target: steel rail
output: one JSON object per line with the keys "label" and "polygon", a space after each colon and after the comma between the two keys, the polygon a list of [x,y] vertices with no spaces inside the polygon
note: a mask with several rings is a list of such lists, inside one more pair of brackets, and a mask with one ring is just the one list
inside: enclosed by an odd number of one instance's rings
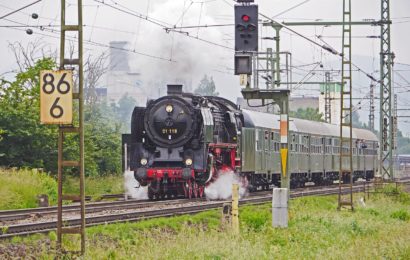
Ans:
{"label": "steel rail", "polygon": [[[147,207],[161,205],[167,205],[178,204],[186,202],[194,202],[198,200],[188,199],[167,200],[159,201],[139,200],[131,199],[133,200],[116,201],[87,204],[86,207],[86,213],[93,213],[106,210],[134,209]],[[37,208],[10,210],[0,211],[0,222],[13,221],[17,220],[21,220],[29,218],[33,216],[42,216],[55,214],[57,213],[57,209],[56,205],[51,207]],[[74,213],[80,209],[80,207],[77,203],[76,205],[67,205],[63,207],[64,213]]]}
{"label": "steel rail", "polygon": [[[193,205],[182,206],[164,209],[156,209],[144,211],[121,213],[97,216],[86,217],[86,226],[88,227],[102,224],[139,221],[152,218],[165,217],[197,213],[208,210],[220,208],[229,201],[225,200],[223,201],[206,201]],[[0,238],[6,238],[15,236],[26,235],[37,233],[45,233],[51,231],[55,231],[57,225],[57,221],[50,221],[46,222],[22,224],[6,226],[0,230]],[[330,188],[310,190],[291,193],[290,197],[294,198],[306,196],[321,195],[329,195],[338,194],[338,187],[334,187]],[[240,205],[249,205],[262,204],[271,201],[272,195],[264,196],[257,196],[249,198],[240,199]],[[66,227],[72,227],[79,226],[81,221],[80,217],[75,219],[68,219],[64,221]],[[358,192],[363,191],[364,187],[362,185],[354,187],[354,192]]]}
{"label": "steel rail", "polygon": [[[153,206],[158,206],[160,202],[166,205],[178,204],[178,207],[163,209],[157,209],[135,212],[117,213],[106,215],[86,217],[86,224],[87,227],[103,224],[138,221],[152,218],[174,216],[188,214],[193,214],[212,209],[220,208],[229,201],[205,201],[200,199],[195,201],[187,199],[179,199],[181,200],[157,201],[123,201],[96,203],[88,206],[87,212],[94,212],[106,210],[127,209],[136,209]],[[0,228],[0,239],[9,237],[33,234],[38,233],[45,233],[51,231],[55,231],[57,225],[56,221],[47,221],[49,222],[29,223],[4,226]],[[295,190],[290,195],[291,198],[318,195],[333,195],[338,194],[338,187],[321,187],[314,186]],[[266,192],[266,195],[252,193],[251,197],[247,197],[240,200],[240,205],[252,204],[253,205],[262,204],[271,201],[272,197],[271,192]],[[360,183],[356,183],[353,189],[353,193],[362,192],[367,188],[373,187],[375,183],[364,182]],[[67,227],[74,227],[79,225],[81,218],[64,220]],[[399,184],[410,184],[409,178],[404,178],[395,182]],[[180,205],[185,202],[198,202],[198,205]],[[66,208],[75,207],[78,211],[78,205],[71,205]],[[35,210],[50,210],[50,208],[40,208]],[[24,209],[18,211],[26,211],[34,209]],[[348,188],[344,188],[344,192],[348,192]],[[55,215],[56,207],[50,207],[53,208]],[[45,212],[47,215],[52,213]]]}

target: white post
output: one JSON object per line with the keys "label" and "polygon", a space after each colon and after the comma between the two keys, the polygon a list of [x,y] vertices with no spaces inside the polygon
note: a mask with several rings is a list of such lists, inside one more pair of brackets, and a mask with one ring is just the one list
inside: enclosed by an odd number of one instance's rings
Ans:
{"label": "white post", "polygon": [[[129,170],[128,165],[128,158],[127,143],[125,143],[124,146],[124,173],[125,175],[128,170]],[[124,196],[124,200],[127,201],[128,199],[127,189],[125,189]]]}
{"label": "white post", "polygon": [[286,188],[274,188],[273,190],[272,205],[272,226],[274,227],[278,227],[287,228],[288,226],[288,189]]}
{"label": "white post", "polygon": [[124,170],[127,171],[129,170],[128,165],[128,154],[127,147],[127,143],[125,143],[124,146]]}

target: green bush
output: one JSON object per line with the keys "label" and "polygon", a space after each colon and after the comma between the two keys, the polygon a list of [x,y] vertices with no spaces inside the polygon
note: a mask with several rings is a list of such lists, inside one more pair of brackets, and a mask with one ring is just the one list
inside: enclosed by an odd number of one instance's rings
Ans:
{"label": "green bush", "polygon": [[50,204],[56,204],[57,198],[57,181],[46,173],[42,173],[35,170],[8,170],[0,169],[0,199],[0,209],[9,209],[30,208],[37,207],[37,195],[44,194],[48,195]]}
{"label": "green bush", "polygon": [[[58,130],[57,126],[44,125],[40,123],[40,100],[39,95],[40,91],[39,75],[41,70],[55,68],[57,64],[50,58],[43,58],[36,61],[35,65],[17,74],[13,81],[8,81],[0,77],[0,166],[13,167],[43,168],[55,174],[57,170],[57,146]],[[96,176],[107,175],[121,172],[121,135],[123,123],[119,119],[119,115],[124,114],[124,111],[132,111],[134,104],[132,100],[124,99],[117,114],[115,108],[105,103],[89,104],[84,105],[84,136],[85,162],[86,166],[85,171],[86,176]],[[64,160],[79,160],[78,135],[65,135],[64,150]],[[74,113],[74,122],[78,121],[78,113]],[[130,118],[123,118],[128,122]]]}
{"label": "green bush", "polygon": [[405,210],[401,209],[397,211],[394,211],[391,215],[391,217],[397,219],[401,220],[406,221],[410,220],[410,214]]}
{"label": "green bush", "polygon": [[250,229],[256,231],[260,231],[266,224],[271,222],[271,217],[270,210],[265,207],[264,207],[260,210],[255,210],[255,208],[253,207],[244,207],[241,209],[240,216],[240,221],[246,226]]}

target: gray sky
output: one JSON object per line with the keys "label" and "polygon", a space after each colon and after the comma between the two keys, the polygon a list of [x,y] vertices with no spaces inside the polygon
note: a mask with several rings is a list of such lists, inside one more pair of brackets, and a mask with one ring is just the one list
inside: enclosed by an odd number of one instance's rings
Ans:
{"label": "gray sky", "polygon": [[[161,26],[114,9],[118,8],[134,13],[139,13],[163,24],[171,26],[207,24],[233,24],[233,0],[105,0],[103,5],[101,0],[84,0],[84,25],[85,52],[95,55],[108,49],[94,45],[99,44],[107,45],[112,40],[128,41],[131,59],[131,66],[142,73],[144,82],[161,77],[171,82],[177,78],[186,78],[192,80],[195,87],[204,74],[213,75],[217,86],[217,91],[223,96],[234,100],[240,95],[239,78],[233,75],[233,26],[186,30],[191,37],[178,33],[166,33]],[[38,25],[47,25],[44,30],[33,28],[34,34],[28,35],[24,32],[26,28],[10,28],[0,27],[0,57],[2,61],[0,65],[0,75],[17,68],[14,58],[8,47],[9,43],[20,42],[24,44],[39,39],[50,44],[50,48],[57,47],[59,34],[48,25],[60,25],[60,1],[52,0],[44,0],[39,3],[0,21],[0,26],[21,24]],[[311,21],[319,19],[329,21],[342,20],[342,0],[258,0],[259,12],[271,17],[281,14],[275,18],[279,21]],[[328,69],[340,70],[340,63],[338,59],[288,31],[282,29],[281,38],[281,51],[291,51],[293,55],[294,71],[294,80],[304,77],[315,65],[304,65],[320,62]],[[410,1],[406,0],[391,1],[392,33],[392,49],[396,55],[395,63],[410,64],[410,37],[409,33],[410,17]],[[378,78],[380,44],[378,39],[354,38],[353,43],[354,62]],[[341,51],[341,27],[294,27],[295,30],[322,44],[316,35],[331,36],[322,38],[337,50]],[[380,19],[380,0],[353,0],[352,20]],[[405,108],[410,107],[410,95],[406,92],[410,83],[410,66],[397,64],[395,68],[399,72],[394,74],[400,107]],[[362,73],[354,73],[355,97],[363,97],[368,93],[370,81]],[[0,16],[34,1],[35,0],[22,0],[16,1],[0,0]],[[353,36],[362,36],[379,35],[381,30],[377,27],[364,26],[353,28]],[[294,94],[314,96],[319,94],[316,86],[300,87]],[[77,0],[67,0],[68,5],[67,20],[74,21]],[[368,101],[364,100],[360,114],[362,121],[367,122]],[[273,36],[273,30],[269,28],[260,28],[260,36]],[[273,45],[273,41],[264,41],[260,43],[260,50]],[[400,126],[410,130],[410,125],[404,117],[400,122]],[[317,72],[310,80],[323,80],[323,73]],[[195,36],[226,47],[218,46],[195,39]],[[38,13],[40,18],[34,21],[29,15],[34,12]],[[287,12],[282,12],[302,2],[299,7]],[[153,56],[149,57],[132,52],[134,51]],[[378,107],[376,103],[376,117],[378,117]]]}

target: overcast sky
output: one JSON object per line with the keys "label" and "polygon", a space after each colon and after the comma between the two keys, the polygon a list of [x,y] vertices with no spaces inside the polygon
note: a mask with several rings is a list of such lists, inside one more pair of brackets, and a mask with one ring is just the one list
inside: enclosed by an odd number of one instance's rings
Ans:
{"label": "overcast sky", "polygon": [[[128,49],[131,59],[131,67],[136,71],[141,71],[144,83],[160,77],[170,83],[178,78],[185,78],[192,81],[195,87],[204,74],[212,75],[216,81],[217,90],[222,96],[235,100],[240,94],[239,78],[233,75],[233,26],[192,29],[183,29],[190,37],[183,33],[166,33],[162,25],[171,26],[181,26],[212,24],[233,24],[233,0],[225,0],[83,0],[85,52],[96,55],[108,49],[97,45],[106,45],[111,41],[129,41]],[[7,72],[15,70],[17,66],[8,45],[15,42],[20,42],[25,45],[31,41],[40,40],[48,44],[50,48],[58,48],[59,33],[52,29],[59,30],[60,18],[60,1],[52,0],[44,0],[34,5],[0,20],[0,26],[20,25],[45,26],[42,31],[39,27],[32,27],[33,35],[25,34],[26,27],[11,28],[7,27],[0,27],[0,59],[0,75],[11,76]],[[406,92],[410,87],[410,65],[401,65],[410,63],[410,0],[396,0],[391,2],[392,32],[392,50],[396,55],[395,78],[400,108],[410,107],[410,95]],[[259,12],[280,21],[341,21],[343,0],[258,0]],[[340,70],[340,62],[336,57],[324,51],[298,36],[284,29],[281,32],[281,51],[292,51],[295,81],[302,78],[320,62],[327,69]],[[380,43],[378,39],[370,39],[365,36],[380,36],[380,27],[356,26],[353,30],[353,48],[354,62],[378,79]],[[317,35],[337,50],[341,51],[341,27],[293,27],[293,29],[322,44]],[[358,0],[353,2],[352,14],[353,20],[380,19],[380,0]],[[370,81],[363,73],[354,73],[355,97],[365,97],[369,90]],[[27,4],[35,0],[22,0],[16,1],[0,0],[0,17]],[[303,86],[293,93],[297,96],[303,95],[316,96],[320,93],[317,86]],[[76,0],[67,0],[68,6],[67,21],[75,21]],[[367,123],[368,100],[363,100],[361,112],[361,120]],[[274,36],[272,28],[260,27],[260,36]],[[316,82],[323,80],[323,72],[317,72],[308,79]],[[261,41],[260,50],[273,46],[274,41]],[[404,117],[399,126],[405,128],[410,132],[410,125]],[[148,17],[151,22],[138,18],[138,13]],[[39,19],[35,20],[30,17],[30,13],[38,13]],[[376,117],[378,117],[378,104],[376,104]],[[122,12],[114,8],[126,10]]]}

